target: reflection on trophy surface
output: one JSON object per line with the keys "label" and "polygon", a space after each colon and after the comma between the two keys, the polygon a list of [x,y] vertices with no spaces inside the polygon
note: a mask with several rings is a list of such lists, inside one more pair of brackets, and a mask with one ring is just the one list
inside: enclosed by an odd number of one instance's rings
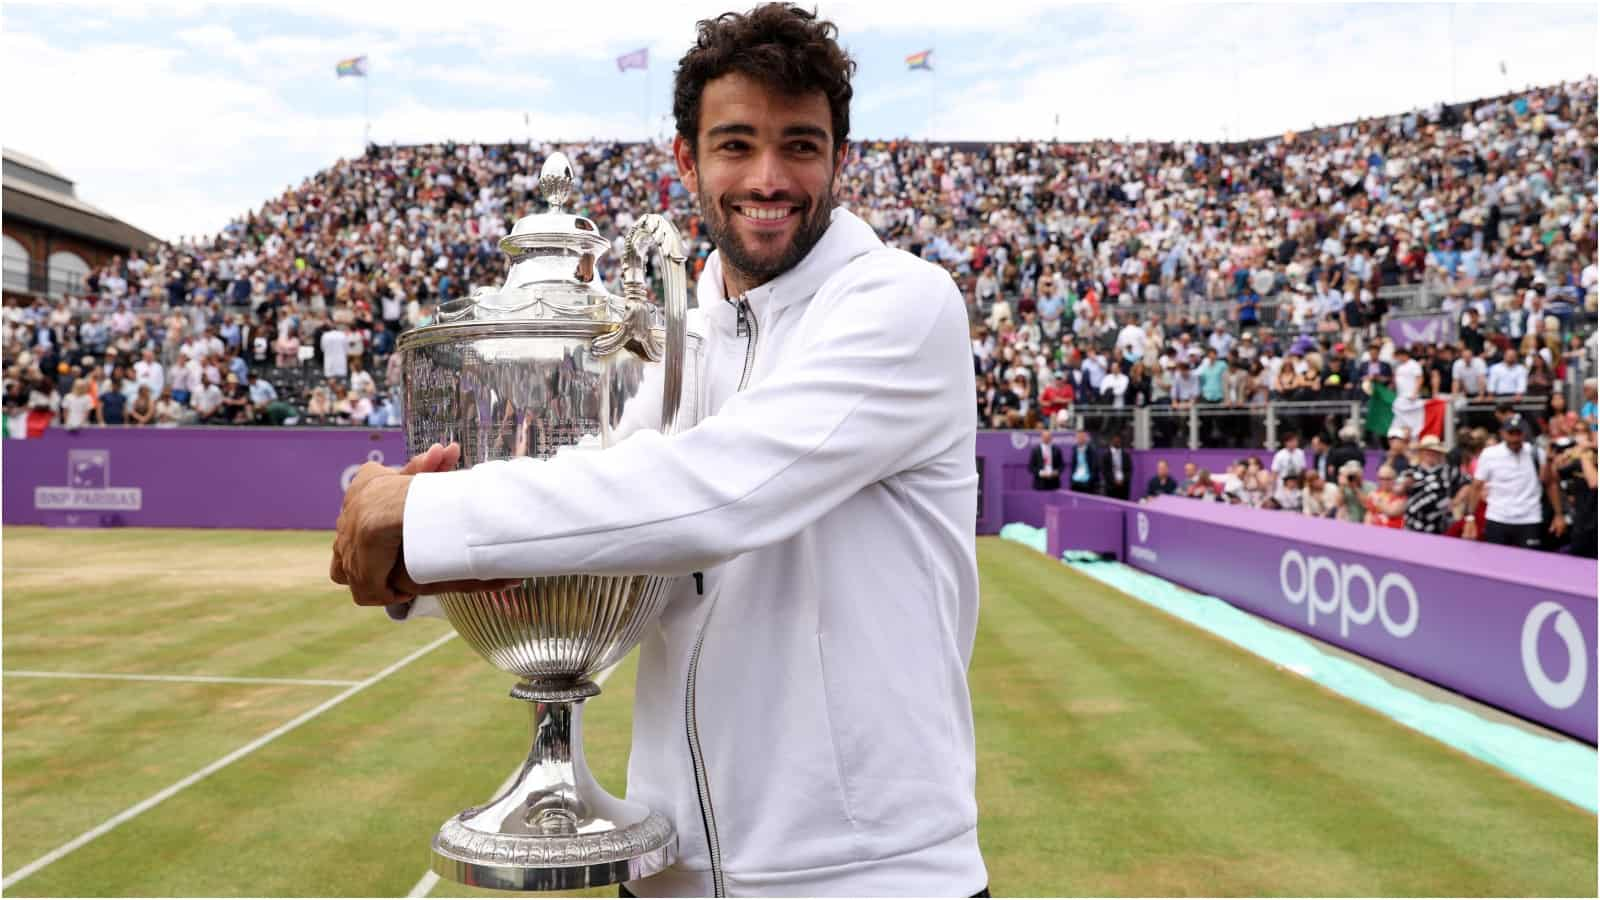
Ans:
{"label": "reflection on trophy surface", "polygon": [[[685,261],[677,231],[660,215],[644,215],[626,236],[622,260],[624,296],[610,295],[600,281],[595,261],[611,247],[589,219],[563,212],[574,185],[567,157],[557,152],[544,164],[539,185],[552,211],[526,217],[499,243],[512,265],[502,289],[475,289],[468,298],[441,306],[438,321],[401,337],[408,447],[416,454],[434,443],[459,442],[463,467],[496,460],[599,451],[642,427],[672,433],[678,422],[694,422],[698,344],[687,334]],[[637,644],[665,601],[667,579],[655,576],[574,574],[526,579],[509,591],[441,594],[439,602],[461,636],[486,660],[520,678],[510,695],[531,704],[533,749],[507,792],[448,820],[433,840],[433,871],[462,883],[504,890],[550,890],[610,884],[649,876],[671,865],[677,853],[677,834],[663,815],[606,793],[590,775],[582,752],[581,703],[600,692],[591,677],[622,659]],[[653,246],[661,256],[665,315],[647,300],[645,255]]]}

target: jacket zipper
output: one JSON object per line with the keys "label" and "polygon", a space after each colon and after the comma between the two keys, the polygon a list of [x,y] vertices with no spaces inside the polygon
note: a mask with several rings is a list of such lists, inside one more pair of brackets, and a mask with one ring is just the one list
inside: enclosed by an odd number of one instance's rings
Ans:
{"label": "jacket zipper", "polygon": [[[704,642],[716,601],[714,596],[699,631],[690,659],[686,683],[686,733],[711,865],[714,898],[726,897],[726,892],[719,836],[709,786],[709,782],[698,732],[696,702],[696,689],[699,663]],[[759,335],[759,327],[743,295],[735,303],[737,314],[736,336],[747,336],[747,349],[743,368],[736,392],[741,391],[746,387],[753,368],[754,355]],[[697,590],[703,583],[698,573],[696,578]]]}

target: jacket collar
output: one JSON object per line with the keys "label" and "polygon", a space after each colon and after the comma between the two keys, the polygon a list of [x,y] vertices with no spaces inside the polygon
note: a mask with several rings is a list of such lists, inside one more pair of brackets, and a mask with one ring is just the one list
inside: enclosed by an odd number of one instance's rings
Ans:
{"label": "jacket collar", "polygon": [[[817,244],[796,266],[772,280],[747,292],[744,296],[758,322],[776,310],[811,299],[826,281],[856,257],[882,247],[882,242],[868,224],[843,207],[836,207],[831,213],[829,226]],[[716,251],[709,257],[697,284],[697,300],[699,307],[712,322],[725,329],[734,328],[735,312],[725,295],[723,287],[723,268],[720,251]]]}

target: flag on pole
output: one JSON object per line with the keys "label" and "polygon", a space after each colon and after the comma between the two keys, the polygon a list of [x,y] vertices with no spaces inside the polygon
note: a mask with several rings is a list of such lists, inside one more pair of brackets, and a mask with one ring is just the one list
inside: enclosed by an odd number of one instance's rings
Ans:
{"label": "flag on pole", "polygon": [[923,70],[932,71],[931,62],[931,57],[932,49],[929,49],[907,56],[905,60],[909,70]]}
{"label": "flag on pole", "polygon": [[348,77],[367,77],[367,57],[363,55],[339,61],[336,67],[336,73],[339,78]]}
{"label": "flag on pole", "polygon": [[1368,402],[1365,420],[1367,431],[1381,438],[1387,437],[1395,426],[1405,427],[1411,440],[1416,440],[1427,433],[1443,439],[1445,411],[1448,400],[1439,398],[1423,399],[1419,398],[1401,399],[1391,388],[1374,381]]}
{"label": "flag on pole", "polygon": [[648,69],[648,48],[642,48],[635,51],[619,56],[616,61],[620,72],[624,72],[630,69]]}

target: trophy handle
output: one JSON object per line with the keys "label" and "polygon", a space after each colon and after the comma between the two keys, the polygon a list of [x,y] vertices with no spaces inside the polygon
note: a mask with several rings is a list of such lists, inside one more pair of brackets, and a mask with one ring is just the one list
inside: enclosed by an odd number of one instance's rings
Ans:
{"label": "trophy handle", "polygon": [[687,277],[685,253],[679,232],[667,219],[652,212],[641,217],[626,234],[622,259],[623,297],[628,308],[627,319],[616,340],[636,346],[648,360],[662,360],[663,353],[646,324],[649,319],[642,313],[647,308],[646,255],[653,246],[663,262],[662,273],[666,319],[661,428],[663,434],[675,434],[677,417],[681,405],[686,359]]}

